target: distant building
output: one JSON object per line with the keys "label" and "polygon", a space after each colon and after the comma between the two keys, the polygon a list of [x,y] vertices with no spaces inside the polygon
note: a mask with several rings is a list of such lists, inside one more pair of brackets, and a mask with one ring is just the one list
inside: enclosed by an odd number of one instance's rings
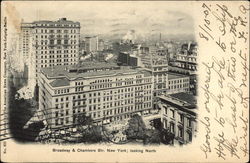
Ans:
{"label": "distant building", "polygon": [[137,57],[130,54],[131,53],[124,52],[120,52],[118,58],[118,65],[125,66],[138,66],[138,59]]}
{"label": "distant building", "polygon": [[149,47],[145,46],[141,46],[140,49],[140,54],[149,54]]}
{"label": "distant building", "polygon": [[155,49],[153,52],[149,50],[149,54],[141,55],[140,58],[141,58],[140,61],[141,61],[139,66],[145,67],[145,68],[149,70],[153,73],[154,81],[154,96],[156,96],[162,93],[166,93],[168,88],[167,76],[168,68],[168,61],[166,53],[164,53],[160,50]]}
{"label": "distant building", "polygon": [[195,43],[191,43],[191,42],[182,45],[175,57],[176,58],[174,61],[170,62],[169,71],[174,72],[185,74],[190,76],[190,91],[195,95],[196,95],[197,87],[197,54],[198,56],[197,49],[197,44]]}
{"label": "distant building", "polygon": [[73,126],[77,123],[76,120],[78,114],[82,113],[86,113],[86,115],[91,117],[96,123],[109,123],[113,121],[122,120],[128,118],[133,114],[138,113],[142,115],[150,113],[152,106],[152,100],[153,84],[151,72],[141,69],[137,69],[123,68],[111,63],[103,63],[85,62],[80,65],[72,66],[57,66],[50,68],[43,68],[39,77],[39,85],[40,89],[39,94],[39,108],[44,114],[44,118],[47,122],[48,126],[53,129],[68,128]]}
{"label": "distant building", "polygon": [[79,45],[79,55],[82,56],[85,54],[85,41],[84,40],[80,40]]}
{"label": "distant building", "polygon": [[103,51],[105,49],[105,45],[103,40],[101,39],[100,38],[98,45],[98,49],[99,51]]}
{"label": "distant building", "polygon": [[167,94],[172,94],[177,93],[184,92],[188,93],[190,90],[190,83],[189,79],[190,80],[188,75],[186,75],[175,73],[168,73],[168,87]]}
{"label": "distant building", "polygon": [[161,110],[161,120],[163,124],[163,128],[166,129],[175,135],[175,140],[171,143],[176,144],[181,144],[179,145],[190,143],[196,135],[197,131],[197,114],[196,101],[195,97],[189,94],[185,93],[176,93],[178,94],[164,95],[159,96],[159,100],[160,100],[158,104]]}
{"label": "distant building", "polygon": [[93,52],[97,52],[98,50],[99,45],[97,44],[99,44],[98,37],[99,36],[95,36],[91,37],[85,37],[85,51],[88,53]]}
{"label": "distant building", "polygon": [[[10,44],[11,44],[10,49],[8,53],[9,61],[10,62],[9,64],[11,65],[12,69],[18,72],[24,72],[24,54],[21,52],[23,52],[22,45],[26,43],[21,42],[23,41],[23,40],[20,34],[20,33],[17,34],[12,36]],[[25,58],[26,60],[27,63],[27,58]]]}
{"label": "distant building", "polygon": [[[182,45],[181,49],[179,49],[177,54],[176,55],[176,60],[173,62],[171,64],[173,70],[184,73],[192,74],[196,73],[197,69],[197,44],[195,43],[191,43],[190,41],[190,43]],[[176,68],[176,69],[173,68],[177,67]]]}

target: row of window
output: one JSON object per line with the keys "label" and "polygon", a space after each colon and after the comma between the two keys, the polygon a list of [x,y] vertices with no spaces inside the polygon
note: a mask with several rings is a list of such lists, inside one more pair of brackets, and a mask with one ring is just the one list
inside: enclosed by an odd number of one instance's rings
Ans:
{"label": "row of window", "polygon": [[[69,38],[73,39],[76,39],[77,35],[63,35],[65,36],[61,35],[56,35],[58,36],[52,35],[48,35],[44,34],[46,35],[35,35],[36,40],[37,39],[41,38],[39,39],[43,39],[39,41],[48,41],[45,39],[51,39],[49,38],[54,39],[71,39]],[[46,40],[43,40],[44,39]]]}
{"label": "row of window", "polygon": [[[119,101],[104,103],[103,105],[103,109],[113,107],[117,107],[125,105],[132,104],[134,103],[133,99],[128,99]],[[69,108],[69,102],[66,102],[69,100],[67,96],[65,100],[63,97],[59,99],[57,97],[56,100],[55,108],[58,109]],[[135,102],[140,102],[140,104],[136,105],[140,110],[143,107],[151,107],[151,102],[145,102],[152,99],[151,98],[151,97],[146,100],[140,100],[142,101],[135,100]],[[86,101],[76,101],[78,102],[73,102],[73,108],[87,108]],[[97,104],[93,105],[89,105],[88,107],[89,111],[95,110],[97,109],[101,109],[101,104]],[[64,101],[64,99],[66,103],[60,103]],[[99,101],[100,103],[100,98],[98,98]],[[90,104],[92,103],[91,101]]]}
{"label": "row of window", "polygon": [[60,125],[69,124],[70,123],[69,118],[70,117],[66,117],[66,118],[55,119],[55,124],[56,126]]}
{"label": "row of window", "polygon": [[170,79],[169,84],[173,84],[185,82],[189,82],[189,79],[179,79],[175,80],[171,80]]}
{"label": "row of window", "polygon": [[167,120],[165,118],[163,124],[164,124],[164,128],[168,128],[170,131],[170,132],[175,134],[175,137],[181,138],[186,141],[191,142],[192,140],[192,135],[191,131],[188,131],[187,129],[186,134],[186,139],[184,136],[184,128],[182,126],[178,126],[177,128],[178,130],[176,134],[175,131],[175,123],[171,122],[168,124]]}
{"label": "row of window", "polygon": [[57,94],[64,94],[69,93],[69,89],[57,89],[59,90],[55,90],[54,93]]}
{"label": "row of window", "polygon": [[50,49],[54,50],[55,49],[60,49],[58,50],[63,49],[77,49],[78,47],[79,46],[74,46],[69,44],[66,46],[49,46],[45,45],[41,46],[39,44],[39,47],[37,43],[36,46],[36,50],[43,50],[44,49],[45,50]]}
{"label": "row of window", "polygon": [[[69,114],[69,109],[65,110],[60,110],[60,113],[59,111],[55,111],[55,118],[59,117],[68,116]],[[64,115],[64,113],[65,113],[65,114]]]}
{"label": "row of window", "polygon": [[[73,65],[77,63],[77,62],[75,59],[73,63],[73,59],[72,61],[67,63],[67,62],[62,63],[62,61],[59,62],[61,63],[47,64],[42,65],[44,64],[39,65],[42,67],[40,68],[50,67],[58,65]],[[36,66],[37,68],[37,65]]]}
{"label": "row of window", "polygon": [[[56,63],[59,62],[67,62],[72,61],[70,62],[74,61],[78,61],[75,59],[71,59],[73,58],[69,59],[56,59],[52,60],[54,59],[46,60],[41,60],[41,63],[55,63],[56,61]],[[42,64],[41,67],[43,67]],[[48,61],[49,62],[47,62],[47,61]]]}
{"label": "row of window", "polygon": [[172,89],[170,90],[174,89],[185,88],[189,88],[189,83],[185,83],[182,85],[183,84],[177,85],[169,85],[169,89]]}
{"label": "row of window", "polygon": [[[77,30],[76,29],[66,30],[67,29],[63,30],[59,30],[61,29],[56,30],[50,29],[51,30],[47,29],[37,29],[36,28],[35,33],[77,33]],[[79,25],[61,24],[63,25],[57,24],[54,25],[60,27],[60,26],[64,27],[62,26],[69,27],[67,26],[72,27],[76,27]],[[53,24],[48,25],[50,24],[41,24],[41,26],[50,26]]]}
{"label": "row of window", "polygon": [[[164,106],[165,110],[164,108],[164,114],[176,121],[180,122],[180,123],[184,124],[184,114],[180,112],[176,112],[175,111],[174,109],[169,109],[165,107]],[[192,127],[192,122],[190,118],[186,118],[187,120],[187,127]],[[177,119],[176,117],[176,113],[177,113]]]}
{"label": "row of window", "polygon": [[[121,108],[112,109],[104,111],[103,112],[103,116],[115,115],[120,114],[127,112],[139,110],[137,107],[137,109],[132,106],[127,106],[129,107]],[[55,120],[55,124],[56,126],[61,125],[68,124],[72,123],[70,120],[70,117],[61,117],[56,119]],[[91,112],[86,115],[94,119],[96,118],[100,118],[101,116],[101,112],[99,111],[95,112]],[[74,123],[77,123],[77,118],[75,117],[73,117],[73,124]],[[79,113],[82,111],[80,110],[74,110],[74,115],[75,113]],[[118,120],[123,118],[122,117],[116,118],[118,117],[113,117],[114,120]],[[126,115],[122,115],[126,118],[130,117],[130,115],[128,114],[124,114]],[[59,113],[56,114],[60,115]]]}
{"label": "row of window", "polygon": [[[69,57],[79,57],[75,54],[69,54],[71,55],[67,54],[63,54],[65,55],[59,54],[56,55],[40,55],[41,59],[45,58],[43,59],[52,58],[62,58],[62,55],[64,58]],[[41,54],[43,54],[42,51]],[[50,53],[53,54],[55,53]],[[46,50],[45,53],[46,54]],[[38,59],[38,56],[37,57]]]}
{"label": "row of window", "polygon": [[55,41],[53,40],[49,40],[49,43],[46,39],[45,41],[41,41],[39,45],[39,41],[38,43],[37,41],[35,45],[37,46],[42,45],[55,45],[53,44],[57,45],[64,44],[68,44],[72,45],[77,44],[77,41],[71,40],[72,41],[64,40],[59,40]]}

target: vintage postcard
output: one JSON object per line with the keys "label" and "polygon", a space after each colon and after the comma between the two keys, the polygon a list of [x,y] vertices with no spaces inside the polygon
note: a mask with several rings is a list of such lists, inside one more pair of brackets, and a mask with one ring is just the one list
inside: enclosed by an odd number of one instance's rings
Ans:
{"label": "vintage postcard", "polygon": [[1,6],[1,90],[0,129],[1,161],[6,162],[245,162],[249,161],[249,15],[250,9],[248,1],[70,1],[2,1]]}

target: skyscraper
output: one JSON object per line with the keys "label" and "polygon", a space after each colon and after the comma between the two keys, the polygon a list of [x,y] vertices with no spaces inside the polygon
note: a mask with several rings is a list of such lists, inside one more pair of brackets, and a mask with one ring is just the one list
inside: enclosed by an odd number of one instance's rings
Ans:
{"label": "skyscraper", "polygon": [[37,82],[37,77],[39,72],[41,68],[46,67],[51,67],[57,65],[70,65],[78,63],[79,57],[79,50],[80,28],[80,23],[67,20],[66,18],[62,18],[56,21],[35,21],[31,23],[21,23],[22,46],[22,50],[25,62],[28,67],[28,77],[29,85],[32,90]]}
{"label": "skyscraper", "polygon": [[85,37],[85,51],[88,53],[93,52],[97,52],[98,50],[98,44],[99,40],[98,42],[98,36],[94,36],[92,37]]}

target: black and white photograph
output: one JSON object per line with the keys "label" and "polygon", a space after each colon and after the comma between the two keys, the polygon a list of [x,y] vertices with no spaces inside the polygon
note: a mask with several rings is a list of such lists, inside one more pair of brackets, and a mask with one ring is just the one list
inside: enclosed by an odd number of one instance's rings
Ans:
{"label": "black and white photograph", "polygon": [[[236,3],[237,9],[232,8],[232,3],[221,3],[185,1],[181,2],[169,1],[158,1],[154,3],[149,1],[76,1],[72,2],[58,1],[19,1],[13,2],[5,1],[3,14],[1,18],[1,69],[1,100],[1,141],[5,150],[9,151],[5,141],[11,141],[22,146],[32,145],[33,151],[38,146],[53,146],[49,152],[56,153],[87,152],[126,153],[157,153],[157,149],[169,150],[186,151],[191,146],[205,162],[211,152],[211,160],[224,161],[249,159],[247,148],[248,141],[249,95],[247,91],[249,87],[249,67],[248,60],[249,56],[247,52],[249,40],[249,2]],[[77,145],[82,148],[65,148]],[[146,161],[137,157],[137,161]],[[190,160],[196,160],[184,155]],[[101,162],[101,158],[95,161]],[[97,148],[88,148],[93,146]]]}

